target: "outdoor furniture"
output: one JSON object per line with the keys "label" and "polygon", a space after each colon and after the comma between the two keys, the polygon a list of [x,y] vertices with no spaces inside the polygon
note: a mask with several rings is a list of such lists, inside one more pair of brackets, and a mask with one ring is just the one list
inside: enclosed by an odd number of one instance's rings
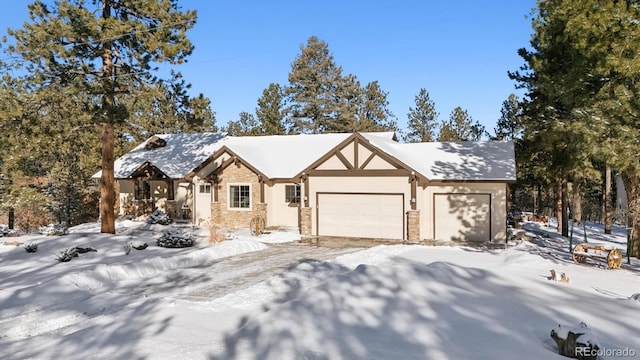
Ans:
{"label": "outdoor furniture", "polygon": [[583,243],[575,246],[573,250],[573,260],[577,263],[586,263],[587,258],[592,258],[606,260],[609,269],[617,269],[621,267],[623,258],[619,249],[607,249],[602,245],[591,245]]}

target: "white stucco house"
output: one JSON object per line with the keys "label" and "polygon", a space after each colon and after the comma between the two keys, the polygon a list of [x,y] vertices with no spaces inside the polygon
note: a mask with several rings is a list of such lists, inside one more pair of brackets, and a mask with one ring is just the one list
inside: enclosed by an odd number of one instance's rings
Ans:
{"label": "white stucco house", "polygon": [[400,144],[392,132],[239,137],[210,133],[184,134],[161,134],[144,142],[115,162],[115,175],[119,190],[119,214],[139,214],[161,208],[173,217],[200,223],[206,220],[227,228],[247,227],[254,216],[264,217],[267,226],[296,226],[303,236],[336,236],[416,241],[421,240],[502,241],[506,240],[507,184],[515,181],[515,160],[513,142],[439,142]]}

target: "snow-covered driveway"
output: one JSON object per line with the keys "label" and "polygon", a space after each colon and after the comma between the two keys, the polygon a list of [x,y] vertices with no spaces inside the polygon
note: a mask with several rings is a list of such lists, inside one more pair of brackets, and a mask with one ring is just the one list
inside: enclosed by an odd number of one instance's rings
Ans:
{"label": "snow-covered driveway", "polygon": [[[269,244],[267,249],[255,252],[245,253],[220,259],[206,269],[192,269],[182,272],[179,285],[173,290],[178,292],[172,296],[176,298],[191,301],[209,301],[244,289],[262,282],[304,262],[318,262],[332,259],[338,256],[362,250],[362,248],[330,248],[298,243],[284,243],[280,244]],[[166,296],[168,291],[161,285],[176,281],[170,277],[162,279],[148,279],[138,288],[145,296]],[[185,283],[194,285],[183,287]]]}

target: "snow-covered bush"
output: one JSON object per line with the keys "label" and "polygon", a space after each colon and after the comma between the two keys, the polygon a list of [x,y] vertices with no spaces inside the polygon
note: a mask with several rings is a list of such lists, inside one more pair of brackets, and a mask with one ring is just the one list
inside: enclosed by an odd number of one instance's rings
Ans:
{"label": "snow-covered bush", "polygon": [[35,243],[31,242],[31,243],[26,244],[24,248],[25,248],[26,251],[30,253],[34,253],[37,251],[38,245],[39,244]]}
{"label": "snow-covered bush", "polygon": [[156,210],[147,218],[146,222],[150,224],[155,224],[168,225],[172,223],[172,220],[169,215],[164,212],[160,210]]}
{"label": "snow-covered bush", "polygon": [[67,233],[68,229],[66,225],[62,224],[51,224],[42,227],[41,226],[39,230],[41,234],[50,236],[57,235],[63,235]]}
{"label": "snow-covered bush", "polygon": [[0,236],[8,236],[10,230],[8,226],[9,225],[4,224],[0,224]]}
{"label": "snow-covered bush", "polygon": [[174,248],[178,248],[189,247],[194,245],[194,239],[193,234],[176,229],[169,229],[164,231],[161,237],[157,241],[157,245],[161,247]]}
{"label": "snow-covered bush", "polygon": [[64,251],[60,252],[59,256],[58,254],[56,259],[60,262],[67,262],[71,261],[73,257],[78,257],[78,251],[76,247],[71,247],[73,248],[69,248]]}

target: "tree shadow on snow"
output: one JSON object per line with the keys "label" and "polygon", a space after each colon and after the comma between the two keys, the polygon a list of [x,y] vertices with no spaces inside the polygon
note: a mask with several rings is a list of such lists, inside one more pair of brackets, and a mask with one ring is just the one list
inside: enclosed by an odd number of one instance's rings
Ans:
{"label": "tree shadow on snow", "polygon": [[[640,321],[622,323],[618,317],[603,314],[638,312],[632,303],[619,302],[603,305],[597,294],[585,294],[555,282],[543,283],[535,292],[512,284],[486,270],[439,262],[427,264],[396,258],[394,263],[381,267],[360,265],[354,270],[331,263],[306,261],[303,266],[281,273],[280,278],[288,287],[273,303],[264,305],[263,312],[254,317],[241,319],[233,332],[225,334],[223,350],[210,354],[209,359],[278,359],[287,358],[310,359],[386,359],[395,358],[418,359],[428,358],[457,359],[522,358],[526,350],[526,358],[557,358],[555,344],[549,336],[550,329],[559,324],[576,324],[583,320],[597,331],[601,327],[618,329],[615,333],[608,333],[599,340],[610,346],[640,346],[632,335],[640,332]],[[576,310],[565,314],[561,309],[574,306]]]}

